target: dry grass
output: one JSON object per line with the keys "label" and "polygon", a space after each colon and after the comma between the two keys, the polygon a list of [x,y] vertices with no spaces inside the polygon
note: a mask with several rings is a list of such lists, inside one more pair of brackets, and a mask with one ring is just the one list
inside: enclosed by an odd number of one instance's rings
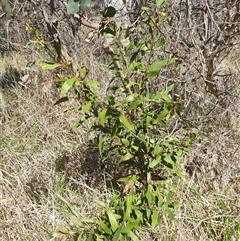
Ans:
{"label": "dry grass", "polygon": [[[92,183],[91,177],[84,174],[90,170],[88,166],[88,160],[84,154],[88,141],[91,137],[84,127],[74,132],[71,128],[77,121],[79,117],[75,113],[63,112],[78,104],[75,100],[57,107],[53,105],[58,97],[55,92],[43,93],[41,83],[37,84],[33,83],[28,89],[23,89],[20,85],[12,89],[4,89],[0,109],[0,207],[0,230],[1,228],[0,240],[49,240],[56,230],[57,226],[63,224],[67,225],[66,217],[61,211],[65,206],[53,195],[58,192],[71,203],[79,207],[83,215],[88,214],[94,210],[93,199],[96,197],[105,195],[87,186],[86,183]],[[15,63],[13,67],[21,67]],[[91,157],[93,162],[98,161]],[[6,67],[7,59],[4,64]]]}
{"label": "dry grass", "polygon": [[[65,214],[66,207],[54,194],[59,193],[83,216],[95,214],[99,211],[93,199],[106,199],[110,195],[102,178],[98,157],[88,152],[86,148],[89,140],[93,138],[89,133],[86,126],[73,131],[71,128],[79,117],[75,112],[63,112],[78,104],[75,100],[56,106],[52,104],[59,98],[55,90],[43,94],[41,83],[33,83],[27,90],[20,87],[3,91],[0,110],[0,240],[50,240],[60,224],[70,228],[71,224]],[[176,220],[171,220],[163,213],[161,226],[153,231],[146,227],[141,234],[142,241],[161,240],[217,240],[236,241],[240,240],[240,179],[240,164],[239,131],[226,124],[225,111],[222,115],[210,116],[208,120],[199,118],[198,123],[202,122],[197,131],[201,142],[196,144],[191,155],[187,157],[186,181],[169,180],[174,187],[174,197],[181,202],[180,208],[176,209]],[[94,51],[98,48],[98,43],[90,49],[82,48],[82,56],[91,56],[80,61],[91,69],[89,79],[96,79],[101,83],[103,96],[105,93],[109,77],[105,70],[106,66],[100,56],[93,56]],[[24,68],[25,62],[14,60],[13,67]],[[5,60],[1,64],[1,69],[5,68],[11,61]],[[45,73],[39,73],[39,81],[45,81]],[[238,115],[234,121],[239,122]]]}

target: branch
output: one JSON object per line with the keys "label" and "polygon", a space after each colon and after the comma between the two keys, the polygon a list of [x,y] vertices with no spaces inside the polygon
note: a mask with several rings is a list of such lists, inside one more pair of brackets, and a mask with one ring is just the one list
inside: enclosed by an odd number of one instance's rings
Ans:
{"label": "branch", "polygon": [[97,30],[101,27],[100,26],[98,23],[93,23],[89,21],[86,19],[85,19],[81,16],[77,14],[74,14],[72,15],[74,19],[75,19],[81,24],[87,27],[92,29]]}
{"label": "branch", "polygon": [[[71,14],[72,17],[80,23],[80,24],[92,29],[97,30],[101,27],[98,23],[93,23],[84,18],[83,17],[83,16],[76,13],[75,14]],[[67,9],[67,3],[65,2],[63,2],[64,5]]]}

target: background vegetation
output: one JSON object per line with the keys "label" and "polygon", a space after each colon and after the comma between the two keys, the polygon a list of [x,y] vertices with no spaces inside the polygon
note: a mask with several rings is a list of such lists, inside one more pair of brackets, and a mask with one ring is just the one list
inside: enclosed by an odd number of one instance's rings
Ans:
{"label": "background vegetation", "polygon": [[[170,1],[144,2],[142,11],[134,10],[129,30],[116,24],[117,20],[109,19],[105,22],[101,20],[100,9],[105,8],[93,0],[89,9],[79,9],[78,15],[71,15],[62,1],[2,1],[0,17],[1,82],[0,97],[0,218],[1,240],[84,240],[93,235],[92,240],[124,240],[125,236],[134,240],[240,240],[239,192],[240,154],[239,143],[239,66],[240,62],[239,37],[239,1]],[[81,6],[85,6],[89,1],[83,1]],[[77,128],[73,128],[79,122],[83,123]],[[118,161],[125,163],[119,166]]]}

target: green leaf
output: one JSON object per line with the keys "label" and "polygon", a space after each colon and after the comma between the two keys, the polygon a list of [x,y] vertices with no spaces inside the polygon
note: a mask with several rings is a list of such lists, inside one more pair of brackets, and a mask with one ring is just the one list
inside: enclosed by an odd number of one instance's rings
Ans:
{"label": "green leaf", "polygon": [[185,177],[184,173],[180,170],[176,168],[174,168],[174,174],[181,178],[183,181],[185,178]]}
{"label": "green leaf", "polygon": [[73,0],[69,0],[67,6],[67,13],[70,14],[79,12],[79,1]]}
{"label": "green leaf", "polygon": [[165,4],[165,0],[157,0],[157,5],[156,3],[157,7],[161,6]]}
{"label": "green leaf", "polygon": [[53,104],[56,105],[57,105],[61,103],[69,100],[69,97],[65,96],[66,97],[63,97],[58,100]]}
{"label": "green leaf", "polygon": [[145,209],[146,213],[146,216],[148,220],[150,219],[152,212],[149,208],[147,208]]}
{"label": "green leaf", "polygon": [[102,13],[104,18],[110,17],[114,17],[114,16],[116,13],[116,9],[114,7],[110,6],[106,8]]}
{"label": "green leaf", "polygon": [[83,0],[81,3],[81,10],[85,11],[85,10],[91,6],[91,0]]}
{"label": "green leaf", "polygon": [[148,49],[148,47],[144,44],[146,43],[137,42],[136,47],[139,49],[137,50],[143,51],[147,51]]}
{"label": "green leaf", "polygon": [[132,122],[126,118],[126,116],[122,113],[120,113],[119,119],[122,124],[130,131],[133,131],[134,133],[134,126]]}
{"label": "green leaf", "polygon": [[[39,33],[37,29],[31,28],[27,28],[27,31],[33,35],[37,37],[39,36]],[[37,44],[39,43],[39,40],[30,40],[30,43]]]}
{"label": "green leaf", "polygon": [[155,44],[154,48],[156,49],[160,47],[164,46],[165,42],[165,40],[163,38]]}
{"label": "green leaf", "polygon": [[98,81],[90,80],[85,83],[85,84],[92,89],[95,94],[97,89],[97,88],[99,84],[99,82]]}
{"label": "green leaf", "polygon": [[167,155],[164,159],[165,161],[171,164],[172,164],[173,167],[175,164],[171,156],[172,155]]}
{"label": "green leaf", "polygon": [[118,107],[130,102],[131,102],[139,95],[137,94],[132,94],[128,96],[121,101],[116,103],[114,106],[114,107]]}
{"label": "green leaf", "polygon": [[61,89],[61,94],[66,94],[73,85],[76,80],[75,78],[70,78],[66,80],[65,81]]}
{"label": "green leaf", "polygon": [[101,154],[103,149],[104,137],[102,136],[101,135],[98,139],[98,146],[99,154]]}
{"label": "green leaf", "polygon": [[60,65],[60,64],[52,62],[42,62],[41,65],[43,68],[43,69],[47,70],[51,70],[56,68],[62,65]]}
{"label": "green leaf", "polygon": [[90,218],[86,217],[82,217],[79,219],[83,222],[88,223],[96,223],[97,221],[97,220]]}
{"label": "green leaf", "polygon": [[80,232],[78,237],[77,240],[78,241],[82,241],[83,232]]}
{"label": "green leaf", "polygon": [[88,237],[86,241],[92,241],[95,239],[93,237],[95,233],[95,230],[93,229],[89,232]]}
{"label": "green leaf", "polygon": [[125,138],[121,138],[122,145],[123,144],[126,146],[128,146],[130,142],[129,141],[129,140]]}
{"label": "green leaf", "polygon": [[138,219],[135,221],[128,221],[126,225],[123,230],[124,233],[127,233],[133,229],[139,230],[139,231],[141,230],[140,226],[140,222],[141,218],[139,219]]}
{"label": "green leaf", "polygon": [[168,207],[168,203],[169,203],[173,195],[173,192],[170,191],[167,193],[165,206],[164,205],[165,208]]}
{"label": "green leaf", "polygon": [[126,161],[132,158],[134,156],[132,154],[128,153],[127,154],[123,156],[120,160],[120,163],[124,161]]}
{"label": "green leaf", "polygon": [[82,107],[82,111],[85,113],[91,108],[92,104],[91,100],[90,102],[86,102],[88,103],[83,106]]}
{"label": "green leaf", "polygon": [[114,35],[110,33],[105,33],[104,31],[104,35],[103,33],[105,40],[106,38],[107,43],[111,44],[110,43],[114,40]]}
{"label": "green leaf", "polygon": [[116,231],[114,235],[112,240],[115,241],[119,241],[120,236],[122,232],[123,226],[123,224],[120,225],[120,226]]}
{"label": "green leaf", "polygon": [[169,95],[170,94],[168,94],[164,92],[161,94],[161,98],[165,101],[168,102],[168,103],[172,101]]}
{"label": "green leaf", "polygon": [[165,91],[167,94],[174,88],[174,84],[173,84],[169,86],[168,86]]}
{"label": "green leaf", "polygon": [[158,199],[157,207],[158,206],[162,206],[164,202],[164,200],[160,190],[161,187],[159,185],[158,188],[156,190],[156,195]]}
{"label": "green leaf", "polygon": [[[172,221],[175,217],[174,213],[170,210],[171,209],[165,206],[164,208],[167,214]],[[164,205],[163,204],[163,206],[164,206]]]}
{"label": "green leaf", "polygon": [[151,78],[158,75],[160,71],[161,67],[163,67],[174,62],[175,60],[175,58],[168,58],[170,59],[166,59],[153,64],[154,65],[149,66],[148,71],[147,78]]}
{"label": "green leaf", "polygon": [[170,112],[165,108],[164,108],[157,117],[154,121],[154,123],[156,123],[161,122],[164,117],[168,115],[167,114]]}
{"label": "green leaf", "polygon": [[5,8],[7,14],[7,18],[10,18],[12,13],[12,10],[8,0],[1,0],[2,4],[6,7]]}
{"label": "green leaf", "polygon": [[119,129],[119,124],[120,126],[119,120],[117,120],[112,129],[111,136],[112,139],[117,133]]}
{"label": "green leaf", "polygon": [[150,185],[149,184],[146,194],[146,196],[149,207],[150,206],[152,202],[154,196],[153,195],[153,187]]}
{"label": "green leaf", "polygon": [[175,201],[173,204],[174,208],[178,208],[181,207],[181,203],[179,201]]}
{"label": "green leaf", "polygon": [[123,47],[127,47],[130,43],[130,42],[129,38],[124,38],[126,39],[121,40],[121,42],[123,46]]}
{"label": "green leaf", "polygon": [[159,215],[156,209],[154,209],[151,216],[151,224],[152,228],[155,228],[156,226],[159,222]]}
{"label": "green leaf", "polygon": [[158,157],[149,163],[149,168],[152,168],[159,164],[161,161],[161,156],[158,156]]}
{"label": "green leaf", "polygon": [[144,6],[142,6],[141,10],[144,11],[150,11],[151,9],[151,8]]}
{"label": "green leaf", "polygon": [[78,217],[78,214],[70,204],[68,201],[63,198],[60,194],[56,193],[55,192],[55,196],[60,200],[67,205],[68,209],[74,216]]}
{"label": "green leaf", "polygon": [[126,198],[126,202],[125,200],[126,204],[126,209],[124,215],[124,219],[125,221],[133,219],[131,217],[131,213],[133,205],[132,206],[133,200],[133,198],[132,193],[130,196],[129,194]]}
{"label": "green leaf", "polygon": [[119,226],[119,224],[116,219],[111,209],[107,209],[107,213],[110,223],[111,227],[114,233],[116,231]]}
{"label": "green leaf", "polygon": [[128,111],[130,111],[137,108],[138,106],[144,102],[144,99],[142,98],[140,99],[138,99],[131,103],[127,110]]}
{"label": "green leaf", "polygon": [[104,202],[97,199],[94,201],[101,207],[106,208],[107,206],[108,205]]}
{"label": "green leaf", "polygon": [[163,152],[163,147],[157,145],[157,146],[154,147],[154,155],[157,156],[161,153]]}
{"label": "green leaf", "polygon": [[143,64],[140,62],[135,62],[131,63],[129,67],[125,70],[125,74],[128,74],[131,70],[135,69],[136,70],[143,70]]}
{"label": "green leaf", "polygon": [[134,241],[140,241],[140,240],[131,230],[127,232],[128,237],[129,237]]}
{"label": "green leaf", "polygon": [[85,227],[85,226],[78,217],[77,217],[71,213],[68,213],[66,214],[74,224],[80,227]]}
{"label": "green leaf", "polygon": [[58,226],[57,231],[63,234],[69,234],[69,230],[63,226]]}
{"label": "green leaf", "polygon": [[106,233],[110,235],[112,234],[112,230],[100,219],[99,218],[99,223],[102,230]]}
{"label": "green leaf", "polygon": [[135,182],[139,179],[139,175],[131,175],[133,174],[125,176],[124,176],[118,179],[117,181],[121,182],[125,182],[131,180],[134,182]]}
{"label": "green leaf", "polygon": [[152,116],[148,115],[146,117],[146,129],[147,129],[151,126],[152,118],[153,120]]}
{"label": "green leaf", "polygon": [[80,67],[79,72],[79,76],[82,78],[86,77],[87,73],[88,75],[89,69],[85,66],[84,65]]}

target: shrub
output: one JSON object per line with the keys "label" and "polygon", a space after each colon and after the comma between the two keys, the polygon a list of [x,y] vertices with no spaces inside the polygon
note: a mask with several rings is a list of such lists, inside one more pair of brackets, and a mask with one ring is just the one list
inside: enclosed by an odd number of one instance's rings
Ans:
{"label": "shrub", "polygon": [[[102,29],[102,34],[109,46],[111,45],[113,55],[110,59],[109,68],[113,72],[113,77],[110,81],[107,95],[103,98],[98,81],[88,79],[88,67],[82,66],[76,74],[74,72],[68,62],[61,58],[57,58],[59,62],[43,63],[44,69],[54,69],[59,67],[63,69],[61,92],[64,96],[56,104],[69,100],[72,94],[79,98],[82,104],[76,108],[82,115],[75,128],[85,124],[90,125],[89,130],[95,137],[101,161],[122,169],[122,176],[118,177],[118,182],[123,184],[123,190],[112,189],[111,200],[104,202],[96,200],[101,211],[100,215],[89,218],[81,218],[70,204],[58,194],[57,195],[67,206],[69,211],[68,216],[76,227],[72,231],[60,226],[56,236],[63,234],[76,237],[80,240],[84,239],[91,240],[126,240],[130,238],[134,240],[139,240],[138,233],[144,225],[149,225],[154,229],[161,221],[160,213],[164,210],[172,220],[174,217],[174,208],[180,204],[172,199],[172,181],[174,177],[184,178],[182,157],[189,151],[190,144],[195,136],[182,128],[181,121],[181,100],[174,101],[171,95],[173,85],[167,86],[161,91],[155,92],[150,89],[152,79],[157,78],[160,72],[161,68],[174,62],[174,57],[158,61],[158,54],[164,46],[165,42],[158,30],[158,26],[166,18],[166,14],[159,14],[158,8],[164,5],[164,1],[157,1],[154,8],[143,7],[141,26],[143,37],[139,37],[131,28],[125,29],[121,23],[114,21],[107,22]],[[46,51],[51,50],[41,38],[39,43],[44,46]],[[55,48],[57,56],[61,56],[59,48]]]}

